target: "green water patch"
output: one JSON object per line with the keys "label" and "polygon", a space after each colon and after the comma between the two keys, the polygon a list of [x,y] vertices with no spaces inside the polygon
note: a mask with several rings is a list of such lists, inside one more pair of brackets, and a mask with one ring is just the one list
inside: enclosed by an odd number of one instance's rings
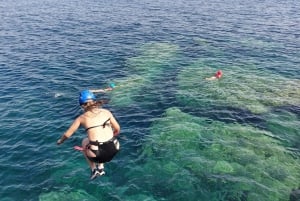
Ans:
{"label": "green water patch", "polygon": [[235,124],[226,124],[222,122],[209,120],[211,119],[196,117],[183,112],[177,108],[169,108],[163,117],[156,120],[151,128],[151,132],[149,136],[145,141],[142,153],[143,159],[139,168],[132,168],[126,175],[129,181],[134,181],[135,185],[141,187],[145,190],[151,192],[160,199],[173,200],[217,200],[230,200],[234,201],[243,200],[254,201],[258,200],[267,201],[271,201],[288,200],[291,189],[298,187],[300,179],[300,160],[290,155],[288,150],[285,149],[278,140],[271,137],[273,134],[267,131],[258,129],[251,126]]}
{"label": "green water patch", "polygon": [[128,68],[133,72],[137,74],[146,76],[147,77],[153,77],[155,78],[156,76],[161,74],[161,73],[169,62],[176,57],[176,56],[178,52],[178,46],[170,43],[147,43],[140,47],[139,51],[140,53],[138,56],[130,58],[127,60]]}
{"label": "green water patch", "polygon": [[205,55],[208,56],[208,54],[210,58],[221,58],[225,57],[225,52],[221,49],[223,48],[218,47],[216,41],[208,39],[198,37],[194,37],[193,40],[193,42],[197,45],[199,49],[198,51],[201,51],[202,55]]}
{"label": "green water patch", "polygon": [[135,103],[135,98],[141,95],[141,87],[146,85],[147,79],[141,76],[137,75],[132,75],[132,76],[121,79],[120,79],[116,82],[116,86],[115,88],[110,95],[110,103],[113,105],[120,107],[126,107],[133,106]]}
{"label": "green water patch", "polygon": [[153,93],[158,92],[163,89],[160,82],[159,78],[164,77],[164,73],[167,71],[171,71],[174,66],[170,64],[175,61],[178,53],[179,48],[175,45],[168,43],[148,43],[139,48],[138,55],[134,57],[128,59],[126,63],[128,71],[128,76],[125,77],[116,81],[116,88],[112,91],[111,96],[111,100],[113,105],[122,107],[127,106],[131,106],[137,103],[141,104],[146,103],[157,101],[160,97],[155,96]]}
{"label": "green water patch", "polygon": [[262,39],[250,38],[244,38],[239,41],[239,43],[240,45],[251,48],[257,48],[267,50],[282,49],[284,46],[282,44],[274,42],[261,40]]}
{"label": "green water patch", "polygon": [[[91,200],[108,200],[115,201],[122,200],[131,201],[140,200],[155,201],[154,197],[149,193],[139,192],[136,191],[137,188],[134,183],[126,182],[120,186],[119,182],[120,178],[124,176],[124,172],[120,173],[114,170],[113,164],[109,163],[105,165],[106,170],[106,174],[94,180],[90,180],[90,170],[86,162],[81,153],[77,156],[72,156],[68,159],[61,162],[59,167],[48,172],[48,177],[51,178],[51,182],[53,187],[49,189],[47,188],[40,190],[42,191],[39,196],[39,201],[66,201],[70,200],[74,201]],[[117,162],[115,162],[116,166],[121,165]],[[120,167],[120,169],[124,169],[124,167]]]}
{"label": "green water patch", "polygon": [[[196,108],[203,108],[210,110],[219,107],[234,107],[249,111],[256,114],[267,113],[271,108],[286,105],[300,105],[300,80],[294,79],[288,79],[272,73],[260,71],[253,65],[233,66],[220,66],[212,60],[201,60],[182,70],[178,76],[178,89],[176,93],[176,97],[180,104],[186,106]],[[209,81],[204,78],[212,76],[218,69],[222,69],[223,73],[222,79]]]}
{"label": "green water patch", "polygon": [[[77,201],[88,200],[86,201],[107,200],[116,201],[120,200],[133,201],[139,200],[152,201],[156,201],[156,199],[151,195],[141,192],[136,191],[137,188],[134,183],[128,183],[122,186],[118,186],[111,182],[111,177],[107,176],[103,176],[92,181],[73,175],[73,182],[69,179],[66,180],[59,184],[60,187],[59,190],[53,190],[49,192],[44,192],[39,195],[39,201]],[[61,186],[62,183],[65,184]]]}
{"label": "green water patch", "polygon": [[264,115],[264,119],[266,119],[266,129],[270,130],[272,133],[282,140],[282,142],[285,146],[290,147],[290,149],[299,154],[300,154],[300,125],[299,116],[296,114],[290,112],[282,109],[281,109],[276,110],[271,113]]}
{"label": "green water patch", "polygon": [[85,191],[81,189],[80,190],[76,190],[68,192],[64,191],[51,192],[42,194],[39,197],[39,201],[81,201],[85,200],[92,201],[102,200],[104,199],[94,197],[90,195]]}

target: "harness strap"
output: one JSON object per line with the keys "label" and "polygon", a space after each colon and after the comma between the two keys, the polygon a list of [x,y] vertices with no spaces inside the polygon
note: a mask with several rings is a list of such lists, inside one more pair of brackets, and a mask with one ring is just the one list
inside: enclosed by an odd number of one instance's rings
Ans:
{"label": "harness strap", "polygon": [[91,145],[98,146],[98,147],[104,144],[107,144],[113,142],[115,139],[115,137],[114,137],[109,140],[105,142],[99,142],[98,140],[94,141],[89,141],[90,146]]}

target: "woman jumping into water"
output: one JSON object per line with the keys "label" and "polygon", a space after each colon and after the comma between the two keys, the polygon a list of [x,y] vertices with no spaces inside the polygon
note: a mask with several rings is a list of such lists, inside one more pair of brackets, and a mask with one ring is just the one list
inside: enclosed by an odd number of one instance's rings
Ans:
{"label": "woman jumping into water", "polygon": [[119,150],[119,141],[115,138],[120,132],[120,128],[119,124],[113,115],[109,110],[101,108],[102,102],[100,101],[96,101],[96,98],[92,91],[86,90],[80,92],[79,101],[80,106],[84,109],[84,113],[75,119],[72,124],[69,128],[61,137],[57,142],[58,145],[62,144],[63,142],[74,134],[81,125],[85,128],[87,134],[87,138],[83,139],[82,143],[83,153],[91,169],[91,179],[93,179],[104,174],[104,163],[110,161],[116,154]]}

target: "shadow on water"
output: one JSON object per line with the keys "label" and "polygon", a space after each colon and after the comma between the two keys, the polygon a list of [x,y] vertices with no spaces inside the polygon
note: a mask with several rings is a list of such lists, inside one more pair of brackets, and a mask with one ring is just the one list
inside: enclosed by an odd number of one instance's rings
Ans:
{"label": "shadow on water", "polygon": [[278,118],[274,118],[266,116],[265,119],[268,119],[268,122],[264,125],[263,126],[264,129],[271,131],[274,135],[279,136],[279,137],[281,141],[284,145],[292,154],[298,156],[296,157],[300,157],[300,145],[299,124],[300,112],[300,108],[299,106],[291,105],[287,105],[283,106],[277,107],[272,108],[271,112],[270,113],[276,117]]}
{"label": "shadow on water", "polygon": [[226,123],[234,123],[245,124],[249,124],[256,127],[262,127],[265,121],[260,115],[254,114],[247,110],[233,107],[221,107],[217,106],[213,108],[205,108],[207,109],[199,108],[194,108],[182,106],[180,107],[183,112],[191,114],[195,116],[201,117],[205,117],[210,119],[220,121]]}
{"label": "shadow on water", "polygon": [[297,118],[300,118],[300,106],[292,105],[284,105],[286,106],[282,106],[273,108],[274,113],[275,112],[279,112],[283,110],[283,111],[287,111],[296,115],[297,115]]}
{"label": "shadow on water", "polygon": [[270,114],[282,115],[282,113],[287,112],[295,115],[298,120],[300,116],[300,106],[289,105],[271,108],[268,114],[254,114],[247,110],[233,107],[217,107],[204,109],[202,108],[193,108],[180,105],[180,109],[184,112],[198,117],[205,117],[212,120],[216,120],[228,124],[232,123],[245,124],[250,125],[259,129],[268,131],[272,133],[271,137],[278,140],[296,157],[300,157],[300,137],[297,133],[297,124],[297,120],[293,120],[293,125],[287,118],[288,125],[284,124],[283,120],[279,121],[268,116],[270,112]]}

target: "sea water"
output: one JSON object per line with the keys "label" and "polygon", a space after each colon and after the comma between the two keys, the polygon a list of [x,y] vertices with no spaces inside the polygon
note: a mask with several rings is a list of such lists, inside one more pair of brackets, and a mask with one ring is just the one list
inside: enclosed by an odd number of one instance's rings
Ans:
{"label": "sea water", "polygon": [[[117,200],[127,201],[146,200],[199,200],[203,201],[222,200],[238,201],[263,200],[269,201],[288,200],[291,190],[300,187],[300,164],[299,160],[300,124],[299,120],[300,104],[300,2],[295,0],[268,0],[264,1],[220,0],[205,1],[201,0],[118,1],[82,0],[39,0],[0,1],[0,82],[1,86],[0,113],[1,117],[0,130],[0,197],[2,201]],[[105,165],[106,175],[90,182],[89,177],[90,171],[81,153],[74,150],[72,146],[79,145],[86,134],[81,128],[62,145],[57,146],[56,142],[72,122],[82,111],[78,104],[79,90],[104,88],[113,82],[116,86],[111,92],[97,94],[97,98],[110,100],[104,107],[111,110],[121,125],[120,141],[122,149],[113,160]],[[214,75],[220,68],[224,76],[219,80],[209,81],[204,79]]]}

